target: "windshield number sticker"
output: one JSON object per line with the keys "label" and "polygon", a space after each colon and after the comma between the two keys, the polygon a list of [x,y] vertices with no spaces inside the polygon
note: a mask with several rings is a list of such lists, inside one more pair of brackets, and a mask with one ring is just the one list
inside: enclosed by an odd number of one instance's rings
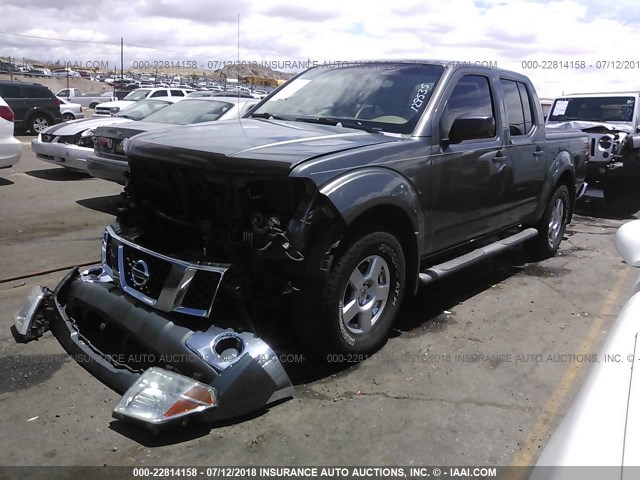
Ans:
{"label": "windshield number sticker", "polygon": [[429,91],[430,85],[422,83],[420,88],[417,92],[415,97],[412,102],[411,109],[417,112],[423,104],[426,97]]}
{"label": "windshield number sticker", "polygon": [[565,100],[557,100],[554,108],[553,115],[556,116],[563,116],[566,112],[569,101]]}

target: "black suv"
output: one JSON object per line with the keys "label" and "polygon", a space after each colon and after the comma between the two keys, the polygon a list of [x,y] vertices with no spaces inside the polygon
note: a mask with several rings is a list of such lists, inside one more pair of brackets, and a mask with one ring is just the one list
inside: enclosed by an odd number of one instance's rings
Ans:
{"label": "black suv", "polygon": [[0,95],[12,109],[15,115],[14,127],[16,132],[21,132],[29,130],[36,135],[49,126],[59,123],[63,121],[59,106],[61,102],[55,96],[48,88],[40,84],[5,81],[0,81]]}

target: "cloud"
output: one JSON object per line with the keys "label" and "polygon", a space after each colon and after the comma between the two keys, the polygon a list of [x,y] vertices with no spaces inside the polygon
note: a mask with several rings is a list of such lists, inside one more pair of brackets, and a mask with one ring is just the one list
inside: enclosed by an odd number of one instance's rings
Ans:
{"label": "cloud", "polygon": [[[330,0],[308,5],[292,0],[235,0],[212,0],[205,4],[180,0],[100,0],[91,3],[84,0],[68,0],[52,7],[50,0],[3,0],[3,15],[11,20],[0,31],[59,39],[49,40],[0,34],[0,56],[46,60],[77,61],[97,60],[119,65],[121,36],[125,43],[125,64],[135,61],[195,61],[199,68],[236,60],[259,61],[312,60],[321,61],[386,58],[432,58],[471,61],[497,61],[499,67],[519,71],[531,76],[542,96],[561,95],[563,91],[637,88],[637,75],[640,68],[624,70],[604,70],[595,68],[597,60],[640,60],[635,46],[640,35],[640,14],[634,0],[619,0],[606,8],[592,0],[450,0],[444,2],[426,2],[419,0],[384,2]],[[586,65],[582,68],[531,69],[528,62],[561,60],[564,65]],[[240,46],[238,50],[238,13],[240,17]],[[78,43],[65,40],[108,43]]]}

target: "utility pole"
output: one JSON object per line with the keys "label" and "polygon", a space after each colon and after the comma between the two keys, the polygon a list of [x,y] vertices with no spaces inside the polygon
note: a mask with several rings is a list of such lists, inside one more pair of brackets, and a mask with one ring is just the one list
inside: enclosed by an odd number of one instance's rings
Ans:
{"label": "utility pole", "polygon": [[123,37],[121,37],[121,80],[123,80]]}

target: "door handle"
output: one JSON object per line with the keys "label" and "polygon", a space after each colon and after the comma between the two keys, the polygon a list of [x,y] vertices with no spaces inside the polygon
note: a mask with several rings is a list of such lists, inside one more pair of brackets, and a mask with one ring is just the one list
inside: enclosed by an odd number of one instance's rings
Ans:
{"label": "door handle", "polygon": [[544,151],[540,149],[538,149],[534,151],[533,154],[535,157],[542,157],[544,155]]}
{"label": "door handle", "polygon": [[499,151],[492,159],[494,163],[499,163],[506,162],[508,157],[500,151]]}

